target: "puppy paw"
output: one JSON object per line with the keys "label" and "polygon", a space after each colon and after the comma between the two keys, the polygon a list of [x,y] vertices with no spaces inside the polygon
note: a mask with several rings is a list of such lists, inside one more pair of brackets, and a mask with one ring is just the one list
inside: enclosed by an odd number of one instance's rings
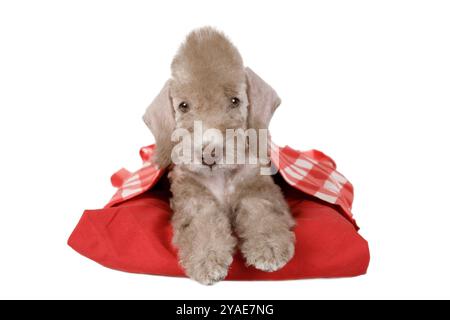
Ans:
{"label": "puppy paw", "polygon": [[186,272],[189,277],[194,280],[202,284],[207,285],[211,285],[217,282],[223,280],[227,276],[229,267],[231,264],[233,259],[232,254],[228,253],[210,252],[204,258],[200,259],[196,259],[195,263],[191,264],[186,268]]}
{"label": "puppy paw", "polygon": [[245,240],[242,245],[241,248],[242,253],[246,260],[247,265],[251,265],[260,270],[268,272],[272,272],[280,269],[286,265],[290,261],[294,254],[295,248],[295,237],[293,233],[289,231],[283,233],[267,236],[258,236]]}

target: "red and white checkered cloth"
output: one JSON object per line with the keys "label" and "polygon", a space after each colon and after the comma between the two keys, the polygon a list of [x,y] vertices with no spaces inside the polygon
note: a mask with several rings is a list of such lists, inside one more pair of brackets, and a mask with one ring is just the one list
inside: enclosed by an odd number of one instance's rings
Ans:
{"label": "red and white checkered cloth", "polygon": [[[344,216],[358,228],[351,212],[351,208],[353,199],[353,188],[351,184],[343,175],[336,171],[336,166],[333,160],[320,151],[314,150],[303,152],[292,149],[288,146],[281,148],[272,143],[271,148],[271,159],[273,164],[279,171],[281,175],[288,184],[305,193],[331,204],[336,205],[341,208]],[[155,150],[155,145],[151,145],[140,149],[140,155],[143,161],[143,167],[136,172],[132,173],[125,169],[121,169],[110,178],[113,185],[119,189],[117,191],[106,207],[110,207],[141,194],[150,189],[154,186],[164,173],[164,169],[159,169],[151,160]]]}

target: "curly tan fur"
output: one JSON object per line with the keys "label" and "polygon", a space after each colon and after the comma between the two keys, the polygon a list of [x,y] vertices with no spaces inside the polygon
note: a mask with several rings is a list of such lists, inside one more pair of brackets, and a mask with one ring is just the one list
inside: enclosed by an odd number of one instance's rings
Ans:
{"label": "curly tan fur", "polygon": [[[248,264],[265,271],[274,271],[282,267],[292,258],[294,251],[293,219],[279,187],[273,181],[271,176],[260,175],[260,165],[218,165],[212,167],[205,165],[186,165],[181,164],[173,167],[169,174],[171,182],[174,236],[173,242],[178,249],[180,263],[190,277],[204,284],[211,284],[226,278],[237,244]],[[173,145],[168,138],[175,128],[183,128],[192,133],[194,121],[200,120],[209,128],[215,128],[223,132],[227,129],[267,128],[271,117],[280,101],[274,90],[249,69],[245,69],[239,52],[223,34],[211,28],[203,28],[190,33],[172,62],[172,78],[149,108],[144,118],[156,137],[158,156],[156,160],[163,168],[170,164],[170,152]],[[182,102],[189,102],[190,112],[181,112],[177,106]],[[230,108],[230,97],[238,97],[240,102],[239,108]]]}

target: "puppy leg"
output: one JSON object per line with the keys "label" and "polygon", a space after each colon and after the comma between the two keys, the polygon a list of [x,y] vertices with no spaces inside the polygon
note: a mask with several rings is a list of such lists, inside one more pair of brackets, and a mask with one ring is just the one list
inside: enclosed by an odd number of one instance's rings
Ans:
{"label": "puppy leg", "polygon": [[182,178],[180,179],[173,179],[171,188],[173,195],[171,202],[174,213],[172,220],[174,232],[173,244],[178,248],[179,260],[187,275],[191,278],[203,284],[210,285],[225,278],[229,267],[232,262],[234,250],[237,242],[232,234],[231,225],[228,213],[204,187],[189,179]]}
{"label": "puppy leg", "polygon": [[295,235],[291,230],[294,225],[294,221],[282,194],[279,188],[273,181],[271,177],[265,176],[258,176],[248,180],[238,188],[241,192],[240,197],[236,199],[236,206],[234,216],[235,231],[240,239],[240,248],[245,259],[248,265],[252,265],[258,269],[265,271],[274,271],[283,267],[293,256],[295,247]]}

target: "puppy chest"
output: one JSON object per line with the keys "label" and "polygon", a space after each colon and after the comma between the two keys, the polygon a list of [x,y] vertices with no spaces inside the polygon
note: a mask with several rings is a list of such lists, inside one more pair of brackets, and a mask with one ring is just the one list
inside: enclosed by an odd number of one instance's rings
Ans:
{"label": "puppy chest", "polygon": [[230,194],[231,194],[235,191],[235,187],[233,181],[230,176],[230,175],[225,172],[220,172],[220,171],[211,174],[199,177],[199,181],[218,201],[222,204],[227,205]]}

